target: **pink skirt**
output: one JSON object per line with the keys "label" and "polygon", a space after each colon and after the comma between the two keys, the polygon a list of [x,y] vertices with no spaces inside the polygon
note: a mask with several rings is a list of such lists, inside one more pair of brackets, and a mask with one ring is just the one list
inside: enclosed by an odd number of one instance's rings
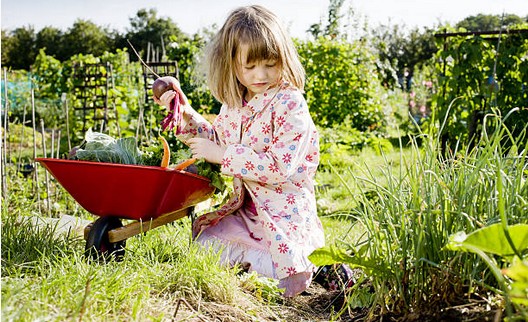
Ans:
{"label": "pink skirt", "polygon": [[[209,227],[203,231],[197,236],[196,241],[201,244],[207,247],[211,247],[221,253],[221,263],[232,266],[239,264],[245,267],[249,267],[249,272],[255,271],[260,275],[270,278],[278,279],[276,274],[271,255],[265,244],[265,240],[257,240],[251,237],[245,221],[255,216],[252,212],[252,204],[246,203],[245,207],[241,208],[237,212],[222,219],[217,225]],[[296,295],[307,289],[311,282],[313,273],[315,267],[311,267],[309,271],[301,272],[283,279],[279,280],[279,288],[285,289],[284,296],[291,297]]]}

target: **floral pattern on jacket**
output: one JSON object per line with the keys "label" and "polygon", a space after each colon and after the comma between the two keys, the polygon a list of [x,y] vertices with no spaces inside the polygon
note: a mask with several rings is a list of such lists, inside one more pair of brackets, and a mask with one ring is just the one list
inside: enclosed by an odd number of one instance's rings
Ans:
{"label": "floral pattern on jacket", "polygon": [[278,86],[254,97],[243,108],[234,108],[223,105],[219,114],[212,125],[196,112],[182,129],[179,138],[183,141],[196,136],[209,138],[226,147],[221,167],[223,174],[233,176],[234,192],[229,201],[218,210],[199,217],[194,224],[193,231],[195,235],[209,226],[214,225],[227,215],[231,214],[241,207],[245,197],[252,197],[257,210],[257,215],[248,227],[251,237],[264,241],[271,255],[277,276],[281,279],[310,269],[311,265],[307,257],[312,251],[324,245],[324,236],[322,226],[317,214],[314,187],[314,177],[319,161],[319,140],[318,133],[310,116],[306,102],[301,92],[285,82]]}

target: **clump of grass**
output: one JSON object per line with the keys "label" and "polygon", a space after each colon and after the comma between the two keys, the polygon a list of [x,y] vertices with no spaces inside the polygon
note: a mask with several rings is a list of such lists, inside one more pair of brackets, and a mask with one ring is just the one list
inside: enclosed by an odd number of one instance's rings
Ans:
{"label": "clump of grass", "polygon": [[42,268],[42,259],[59,255],[64,256],[70,256],[79,246],[78,239],[65,235],[57,235],[56,225],[36,225],[31,221],[29,216],[19,217],[9,216],[4,212],[2,215],[2,248],[1,252],[2,256],[2,276],[23,276],[27,274],[37,274]]}
{"label": "clump of grass", "polygon": [[[128,248],[129,255],[140,265],[145,265],[145,269],[157,269],[157,278],[153,279],[153,287],[159,291],[178,294],[188,300],[198,302],[202,300],[209,301],[213,300],[222,303],[233,303],[237,288],[236,272],[219,264],[220,255],[202,247],[198,244],[190,241],[190,220],[185,219],[171,226],[158,228],[156,233],[138,237]],[[153,268],[152,263],[157,263]]]}
{"label": "clump of grass", "polygon": [[[379,183],[384,184],[386,168],[391,166],[393,173],[403,170],[401,166],[402,158],[411,157],[412,152],[409,147],[403,147],[399,150],[394,148],[386,146],[378,149],[371,147],[367,147],[348,156],[349,160],[344,164],[335,164],[331,161],[326,166],[319,169],[316,175],[318,212],[320,216],[342,217],[343,218],[354,214],[354,209],[360,205],[355,198],[350,198],[351,195],[362,194],[366,193],[367,197],[377,198],[376,194],[365,192],[365,188],[361,187],[361,189],[352,183],[356,181],[358,173],[371,177],[377,178]],[[349,183],[346,187],[343,187],[342,181]],[[340,157],[334,155],[331,160]]]}
{"label": "clump of grass", "polygon": [[203,309],[212,317],[215,313],[205,308],[207,303],[213,303],[238,310],[238,316],[250,320],[265,309],[252,305],[252,312],[244,312],[245,305],[260,302],[258,297],[240,287],[245,281],[240,280],[237,269],[219,265],[219,255],[190,241],[190,220],[184,219],[131,238],[127,242],[125,256],[121,262],[111,261],[102,263],[88,260],[83,256],[83,241],[71,236],[58,234],[53,225],[35,227],[29,221],[20,223],[5,212],[2,219],[2,316],[7,320],[27,321],[42,320],[60,321],[68,320],[105,321],[111,320],[120,321],[168,320],[173,318],[181,301],[190,304],[195,316],[200,316]]}

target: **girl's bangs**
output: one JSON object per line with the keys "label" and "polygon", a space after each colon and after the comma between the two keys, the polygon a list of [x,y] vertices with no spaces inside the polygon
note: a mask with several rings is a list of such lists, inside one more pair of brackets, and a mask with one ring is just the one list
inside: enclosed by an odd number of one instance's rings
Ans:
{"label": "girl's bangs", "polygon": [[270,37],[267,35],[261,33],[257,34],[251,30],[247,30],[241,36],[240,34],[239,49],[242,44],[247,46],[247,57],[245,57],[245,62],[252,62],[266,60],[278,60],[280,56],[279,53],[278,46],[274,37]]}

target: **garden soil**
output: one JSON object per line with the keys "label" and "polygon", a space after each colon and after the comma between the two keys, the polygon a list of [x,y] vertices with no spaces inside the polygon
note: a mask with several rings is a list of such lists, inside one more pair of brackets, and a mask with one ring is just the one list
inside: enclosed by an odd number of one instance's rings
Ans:
{"label": "garden soil", "polygon": [[[340,321],[344,322],[353,321],[389,321],[422,322],[437,322],[502,321],[501,311],[491,309],[481,302],[471,302],[464,305],[451,307],[434,312],[413,313],[405,315],[387,314],[383,316],[369,316],[368,309],[356,309],[352,310],[346,309],[346,298],[341,291],[328,291],[313,282],[309,289],[301,295],[291,299],[286,299],[281,303],[268,306],[259,306],[252,302],[250,303],[237,302],[237,306],[206,302],[181,305],[174,315],[174,321],[224,321],[241,322],[260,321],[264,322],[275,321],[295,322],[300,321]],[[199,312],[193,308],[198,307]],[[344,307],[344,311],[338,314]]]}

